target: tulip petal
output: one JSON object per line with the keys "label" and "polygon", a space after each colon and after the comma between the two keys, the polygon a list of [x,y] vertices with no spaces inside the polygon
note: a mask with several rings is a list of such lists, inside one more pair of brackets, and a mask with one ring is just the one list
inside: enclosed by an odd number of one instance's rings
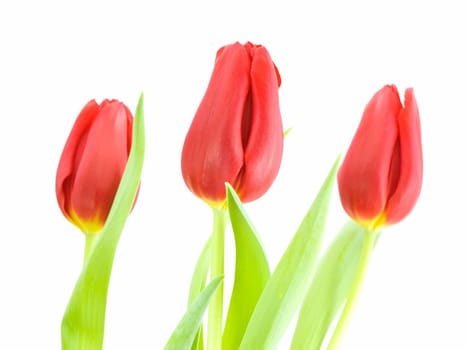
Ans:
{"label": "tulip petal", "polygon": [[413,208],[419,196],[421,189],[423,173],[422,145],[421,138],[421,130],[418,106],[412,88],[405,90],[405,106],[401,111],[398,117],[400,152],[400,173],[397,187],[393,195],[389,198],[386,209],[386,220],[388,224],[395,223],[401,220],[408,215]]}
{"label": "tulip petal", "polygon": [[79,161],[75,165],[75,177],[71,191],[71,209],[76,215],[76,220],[80,221],[82,227],[90,233],[102,227],[105,222],[126,165],[129,153],[128,144],[128,138],[129,126],[132,118],[131,113],[123,103],[116,101],[104,101],[101,105],[101,109],[90,128],[86,140],[82,143],[84,147]]}
{"label": "tulip petal", "polygon": [[398,135],[398,129],[397,118],[402,107],[396,87],[388,84],[376,93],[365,108],[360,124],[354,137],[338,174],[340,196],[344,208],[351,217],[358,221],[367,221],[375,218],[382,213],[386,205],[389,190],[390,180],[388,176]]}
{"label": "tulip petal", "polygon": [[267,191],[276,177],[281,163],[283,148],[283,131],[279,103],[278,91],[280,80],[278,72],[267,50],[261,46],[250,46],[252,57],[250,76],[251,88],[251,98],[250,119],[243,122],[249,124],[247,141],[245,145],[244,164],[242,175],[237,181],[238,193],[243,202],[255,200]]}
{"label": "tulip petal", "polygon": [[243,165],[242,120],[245,103],[249,93],[249,83],[250,57],[242,44],[235,43],[219,50],[214,69],[206,92],[197,111],[186,137],[182,153],[182,171],[184,179],[189,189],[198,196],[212,202],[225,200],[225,182],[235,183],[238,175]]}
{"label": "tulip petal", "polygon": [[98,113],[100,108],[95,100],[90,100],[81,111],[76,120],[64,147],[57,170],[56,179],[56,195],[59,206],[64,216],[69,220],[73,222],[73,220],[70,214],[70,205],[69,201],[71,188],[73,181],[73,171],[76,159],[80,155],[76,153],[80,144],[86,139],[89,129]]}

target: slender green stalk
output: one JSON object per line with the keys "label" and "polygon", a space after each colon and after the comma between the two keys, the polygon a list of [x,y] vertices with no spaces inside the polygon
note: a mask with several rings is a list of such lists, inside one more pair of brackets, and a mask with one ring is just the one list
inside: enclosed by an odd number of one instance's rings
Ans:
{"label": "slender green stalk", "polygon": [[[211,268],[210,272],[211,280],[224,274],[224,236],[227,218],[226,208],[213,208],[213,230],[211,240]],[[221,349],[222,338],[223,312],[223,284],[221,284],[215,293],[209,305],[208,313],[207,336],[207,350],[217,350]]]}
{"label": "slender green stalk", "polygon": [[370,229],[365,230],[365,235],[363,244],[362,253],[351,290],[333,334],[328,345],[328,350],[334,350],[338,348],[341,339],[349,320],[357,300],[366,274],[370,259],[377,236],[377,232]]}
{"label": "slender green stalk", "polygon": [[90,254],[96,240],[96,238],[99,236],[96,234],[85,234],[85,249],[83,263],[84,265],[86,261]]}

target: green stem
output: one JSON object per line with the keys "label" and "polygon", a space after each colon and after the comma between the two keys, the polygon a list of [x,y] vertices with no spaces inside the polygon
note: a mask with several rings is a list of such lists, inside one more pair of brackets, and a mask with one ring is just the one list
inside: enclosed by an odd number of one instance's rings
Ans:
{"label": "green stem", "polygon": [[377,235],[377,233],[370,229],[366,229],[365,236],[363,244],[362,253],[351,290],[339,320],[328,345],[328,350],[332,350],[337,349],[343,334],[355,305],[363,283],[366,274],[370,259]]}
{"label": "green stem", "polygon": [[85,249],[83,263],[84,264],[87,260],[91,252],[95,242],[96,242],[97,234],[85,234]]}
{"label": "green stem", "polygon": [[[210,272],[211,280],[216,277],[224,274],[224,236],[226,224],[226,212],[225,208],[213,208],[213,229],[211,241],[211,268]],[[223,316],[223,284],[220,284],[209,305],[208,314],[207,337],[206,350],[217,350],[221,349]]]}

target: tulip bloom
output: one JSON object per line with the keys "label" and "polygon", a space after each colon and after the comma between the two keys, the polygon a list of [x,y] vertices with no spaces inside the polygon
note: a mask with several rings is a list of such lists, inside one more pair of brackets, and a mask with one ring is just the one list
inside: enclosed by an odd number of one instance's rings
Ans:
{"label": "tulip bloom", "polygon": [[218,49],[214,69],[207,90],[196,113],[186,137],[183,148],[181,164],[183,177],[188,188],[199,197],[214,207],[222,206],[225,201],[225,182],[230,183],[244,202],[252,201],[264,194],[271,185],[277,174],[281,163],[283,144],[283,132],[279,104],[278,91],[281,81],[279,73],[265,47],[248,43],[242,45],[238,42]]}
{"label": "tulip bloom", "polygon": [[133,118],[132,113],[123,103],[116,100],[105,100],[99,105],[94,99],[87,103],[78,116],[65,145],[58,167],[56,178],[56,194],[59,206],[64,216],[86,234],[94,234],[99,232],[104,225],[112,204],[127,162],[131,146]]}
{"label": "tulip bloom", "polygon": [[338,182],[341,201],[346,212],[355,220],[363,225],[374,229],[382,226],[396,223],[406,217],[413,208],[421,192],[423,165],[419,113],[412,87],[405,91],[405,106],[402,105],[397,89],[394,85],[387,85],[376,93],[365,108],[360,124],[354,137],[338,174]]}

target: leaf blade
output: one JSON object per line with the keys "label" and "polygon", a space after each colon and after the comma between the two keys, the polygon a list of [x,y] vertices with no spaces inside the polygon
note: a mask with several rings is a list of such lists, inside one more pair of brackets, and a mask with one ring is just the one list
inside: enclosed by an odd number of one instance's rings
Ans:
{"label": "leaf blade", "polygon": [[241,350],[256,349],[274,349],[285,331],[305,293],[312,278],[321,244],[329,204],[333,186],[336,175],[340,157],[338,157],[311,206],[275,270],[271,276],[254,311],[240,346]]}
{"label": "leaf blade", "polygon": [[263,290],[270,276],[270,270],[266,255],[254,227],[244,209],[238,196],[230,185],[226,184],[229,215],[235,240],[236,250],[236,255],[235,278],[223,336],[223,344],[222,349],[227,350],[236,350],[239,346],[252,313]]}
{"label": "leaf blade", "polygon": [[[196,298],[203,290],[205,287],[209,268],[211,248],[211,237],[209,237],[205,244],[201,253],[195,265],[195,268],[193,273],[189,291],[188,306],[190,306]],[[191,350],[200,350],[204,349],[203,334],[203,327],[201,324],[200,327],[192,345]]]}
{"label": "leaf blade", "polygon": [[187,311],[179,323],[166,344],[163,350],[186,350],[190,349],[200,327],[204,313],[212,297],[217,289],[223,281],[223,276],[218,276],[213,279],[191,304]]}
{"label": "leaf blade", "polygon": [[347,298],[350,291],[362,250],[364,234],[364,229],[350,220],[341,230],[329,247],[322,259],[300,311],[290,350],[308,349],[313,350],[319,350],[326,335],[329,327],[337,313]]}

